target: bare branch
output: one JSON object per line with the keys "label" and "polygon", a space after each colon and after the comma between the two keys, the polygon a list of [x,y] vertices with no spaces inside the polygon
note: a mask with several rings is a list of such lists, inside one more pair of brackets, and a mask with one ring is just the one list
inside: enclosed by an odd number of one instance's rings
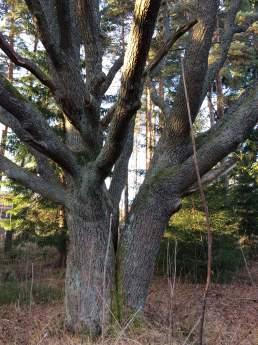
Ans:
{"label": "bare branch", "polygon": [[107,91],[114,79],[117,73],[122,66],[123,65],[124,57],[123,55],[116,60],[110,69],[102,84],[99,92],[96,88],[96,90],[99,94],[104,95],[106,91]]}
{"label": "bare branch", "polygon": [[194,20],[180,27],[173,33],[170,36],[164,44],[158,51],[155,56],[153,60],[149,63],[144,72],[144,76],[148,74],[153,73],[155,69],[166,55],[178,39],[191,29],[198,21]]}
{"label": "bare branch", "polygon": [[61,184],[55,184],[46,181],[40,177],[30,172],[25,169],[18,166],[14,163],[5,157],[0,154],[0,170],[6,174],[9,178],[18,182],[22,184],[26,187],[43,196],[57,203],[65,205],[66,201],[66,193]]}
{"label": "bare branch", "polygon": [[[220,178],[228,174],[236,165],[236,160],[234,157],[230,157],[230,158],[226,160],[213,169],[208,172],[202,176],[201,180],[202,184],[206,186],[211,184],[216,181]],[[198,187],[195,183],[194,185],[184,192],[183,196],[187,196],[198,191]]]}
{"label": "bare branch", "polygon": [[153,33],[160,4],[160,0],[145,0],[143,1],[137,0],[135,4],[134,19],[125,56],[125,59],[123,67],[120,92],[111,123],[107,139],[96,161],[96,166],[102,177],[105,178],[111,170],[113,165],[122,151],[123,139],[127,131],[130,121],[140,106],[140,98],[142,91],[142,78]]}
{"label": "bare branch", "polygon": [[0,48],[2,49],[12,62],[18,66],[23,67],[29,71],[45,85],[52,91],[56,88],[52,80],[43,72],[41,70],[34,62],[26,58],[21,57],[18,53],[15,52],[11,45],[7,42],[2,33],[0,33]]}
{"label": "bare branch", "polygon": [[2,115],[2,119],[3,123],[9,126],[20,136],[29,144],[37,150],[45,154],[58,164],[68,172],[73,175],[77,175],[77,165],[76,160],[73,154],[66,145],[62,143],[58,137],[48,125],[40,112],[36,109],[31,104],[24,100],[22,96],[18,92],[2,75],[0,78],[0,105],[12,115]]}

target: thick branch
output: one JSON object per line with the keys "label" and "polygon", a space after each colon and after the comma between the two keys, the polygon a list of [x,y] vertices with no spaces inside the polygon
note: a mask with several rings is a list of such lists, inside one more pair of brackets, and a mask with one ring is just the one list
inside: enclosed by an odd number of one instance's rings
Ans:
{"label": "thick branch", "polygon": [[[233,107],[228,110],[227,116],[223,118],[215,131],[210,131],[206,138],[205,142],[201,145],[197,151],[198,164],[199,166],[201,177],[209,171],[219,162],[230,153],[234,151],[240,143],[241,143],[247,138],[249,133],[258,122],[258,82],[253,87],[249,87],[242,95]],[[187,191],[196,181],[196,176],[194,168],[193,158],[191,156],[180,165],[176,167],[166,167],[160,175],[160,181],[163,181],[161,187],[156,183],[155,188],[165,188],[171,195],[176,194],[174,195],[184,196]]]}
{"label": "thick branch", "polygon": [[[210,49],[212,43],[212,39],[216,23],[216,14],[218,10],[218,2],[215,0],[208,1],[202,0],[199,1],[198,18],[198,22],[191,31],[191,40],[184,57],[184,63],[185,77],[188,90],[190,108],[193,122],[196,117],[202,102],[202,97],[203,83],[205,79],[208,66],[208,57]],[[182,78],[178,87],[173,106],[173,112],[170,123],[168,125],[169,136],[188,136],[189,132],[189,123],[187,113],[187,109]]]}
{"label": "thick branch", "polygon": [[23,67],[29,71],[45,85],[50,89],[53,90],[55,89],[55,86],[52,80],[43,72],[41,70],[34,62],[26,58],[21,57],[18,53],[16,53],[11,45],[7,42],[2,33],[0,33],[0,48],[2,49],[12,62],[18,66]]}
{"label": "thick branch", "polygon": [[[196,20],[184,25],[178,29],[168,37],[166,43],[160,48],[155,57],[145,69],[143,76],[145,78],[149,75],[153,75],[157,68],[160,64],[163,59],[177,40],[185,33],[191,29],[197,22],[197,20]],[[119,57],[116,61],[110,70],[105,81],[104,82],[101,88],[101,94],[104,94],[110,85],[114,78],[117,72],[122,65],[123,61],[123,57]],[[168,116],[170,111],[170,107],[159,97],[155,91],[154,86],[151,90],[152,101],[159,107],[166,117]],[[115,107],[112,107],[107,113],[105,117],[103,118],[101,122],[104,127],[108,126],[113,116]]]}
{"label": "thick branch", "polygon": [[14,163],[5,157],[0,154],[0,170],[6,174],[9,178],[18,182],[35,192],[57,203],[65,205],[66,199],[66,193],[62,186],[58,184],[54,184],[46,181],[40,177],[18,166]]}
{"label": "thick branch", "polygon": [[72,47],[72,30],[71,11],[70,13],[71,7],[70,5],[71,1],[69,0],[61,0],[63,1],[56,0],[57,16],[59,26],[60,38],[60,47],[65,50]]}
{"label": "thick branch", "polygon": [[85,49],[85,58],[86,68],[87,86],[101,73],[102,69],[102,58],[103,52],[101,39],[100,24],[99,4],[99,0],[77,0],[77,4],[78,12],[81,28],[82,39],[84,43]]}
{"label": "thick branch", "polygon": [[46,122],[42,115],[31,104],[24,100],[22,96],[18,92],[5,78],[1,77],[0,80],[0,105],[9,112],[12,116],[4,115],[3,120],[2,118],[3,123],[11,127],[18,136],[23,136],[23,140],[24,140],[37,150],[43,153],[57,163],[69,173],[75,176],[77,173],[77,164],[74,156],[67,146],[63,144]]}
{"label": "thick branch", "polygon": [[37,24],[42,42],[45,47],[48,54],[54,66],[59,66],[61,62],[63,62],[62,56],[59,50],[59,32],[57,22],[56,12],[56,8],[57,7],[53,6],[52,0],[25,0],[26,3],[31,13],[37,20]]}
{"label": "thick branch", "polygon": [[142,78],[147,57],[151,41],[160,4],[160,0],[145,0],[143,1],[137,0],[135,4],[134,19],[125,56],[125,59],[122,72],[121,85],[119,96],[116,105],[113,117],[106,142],[97,159],[96,166],[104,179],[111,170],[113,165],[116,161],[122,150],[123,139],[129,125],[130,121],[140,106],[140,98],[142,91]]}

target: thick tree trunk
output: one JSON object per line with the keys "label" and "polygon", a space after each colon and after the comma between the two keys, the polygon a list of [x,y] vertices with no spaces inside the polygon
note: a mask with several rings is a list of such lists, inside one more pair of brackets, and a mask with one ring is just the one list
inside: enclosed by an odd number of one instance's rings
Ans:
{"label": "thick tree trunk", "polygon": [[112,239],[110,235],[108,214],[103,206],[104,201],[97,196],[93,197],[87,196],[87,201],[83,204],[77,200],[73,200],[71,208],[66,211],[67,223],[70,235],[69,247],[67,261],[65,296],[66,318],[66,324],[68,329],[74,332],[86,332],[95,337],[105,330],[102,328],[108,323],[110,318],[112,284],[113,280],[114,254]]}
{"label": "thick tree trunk", "polygon": [[147,188],[146,184],[141,189],[137,198],[129,214],[127,223],[121,238],[119,253],[119,274],[120,286],[123,302],[125,309],[125,313],[139,311],[143,309],[148,293],[149,286],[153,275],[156,258],[158,253],[162,236],[172,213],[176,212],[180,206],[180,200],[177,198],[168,198],[162,193],[149,194],[147,198],[143,190]]}

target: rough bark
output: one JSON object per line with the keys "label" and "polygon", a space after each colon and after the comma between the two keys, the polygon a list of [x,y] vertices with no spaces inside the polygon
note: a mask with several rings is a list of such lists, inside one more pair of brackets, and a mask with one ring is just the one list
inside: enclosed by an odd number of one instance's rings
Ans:
{"label": "rough bark", "polygon": [[[156,257],[159,249],[161,239],[170,217],[172,213],[177,211],[180,207],[180,199],[175,195],[167,195],[167,192],[163,190],[158,190],[147,183],[142,186],[129,214],[126,225],[121,237],[121,244],[119,250],[119,283],[118,287],[121,298],[121,310],[127,314],[136,311],[140,312],[143,308],[146,300],[151,279],[153,274]],[[144,238],[144,246],[141,240]]]}
{"label": "rough bark", "polygon": [[103,196],[94,194],[96,192],[89,191],[87,197],[81,200],[76,195],[71,202],[72,206],[66,210],[66,219],[70,235],[69,240],[69,247],[67,261],[65,292],[66,322],[68,329],[76,333],[88,331],[93,336],[100,335],[106,324],[110,321],[111,295],[112,291],[114,262],[114,251],[112,241],[109,241],[109,219],[107,209],[103,202]]}
{"label": "rough bark", "polygon": [[[162,234],[169,219],[180,207],[182,197],[186,194],[196,181],[196,174],[191,150],[184,151],[182,146],[181,152],[177,152],[177,156],[181,156],[182,161],[177,161],[177,163],[166,167],[162,164],[152,167],[152,172],[147,174],[145,181],[141,187],[130,211],[127,223],[122,236],[119,251],[120,288],[125,306],[134,311],[142,308],[146,299],[153,272],[155,260],[155,254],[158,250]],[[250,128],[254,127],[258,120],[258,83],[248,88],[233,107],[229,111],[226,117],[218,124],[214,126],[203,140],[197,151],[198,161],[201,177],[209,171],[228,154],[236,149],[239,143],[243,142],[247,136]]]}

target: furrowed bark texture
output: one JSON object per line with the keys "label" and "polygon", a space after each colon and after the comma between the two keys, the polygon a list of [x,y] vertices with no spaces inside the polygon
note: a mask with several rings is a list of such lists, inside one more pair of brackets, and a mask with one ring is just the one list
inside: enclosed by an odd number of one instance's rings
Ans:
{"label": "furrowed bark texture", "polygon": [[[164,230],[167,225],[172,213],[177,211],[180,207],[180,199],[175,196],[167,198],[166,191],[152,189],[152,185],[143,185],[128,217],[125,229],[122,235],[119,251],[119,269],[120,289],[119,294],[122,296],[121,301],[122,304],[121,309],[125,308],[125,313],[139,311],[143,310],[147,295],[148,290],[154,269],[155,261],[159,249],[160,243]],[[144,244],[141,242],[144,237]]]}
{"label": "furrowed bark texture", "polygon": [[[97,196],[92,196],[82,203],[77,198],[73,200],[74,207],[66,211],[67,224],[70,232],[66,274],[65,296],[66,318],[66,325],[68,329],[76,333],[88,331],[93,336],[101,335],[103,323],[107,324],[110,320],[111,293],[113,281],[114,255],[113,245],[111,241],[108,249],[109,224],[108,213],[103,204],[103,197]],[[106,255],[108,259],[105,261]]]}

